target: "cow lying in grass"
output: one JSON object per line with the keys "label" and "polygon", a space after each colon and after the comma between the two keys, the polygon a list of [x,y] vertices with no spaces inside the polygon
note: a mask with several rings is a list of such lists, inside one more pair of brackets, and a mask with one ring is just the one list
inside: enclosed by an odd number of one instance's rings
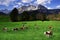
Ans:
{"label": "cow lying in grass", "polygon": [[47,37],[51,37],[53,34],[51,30],[49,31],[44,32],[44,33]]}
{"label": "cow lying in grass", "polygon": [[7,32],[8,30],[7,26],[6,28],[5,26],[3,29],[4,32]]}
{"label": "cow lying in grass", "polygon": [[20,29],[16,28],[11,29],[14,31],[18,31]]}
{"label": "cow lying in grass", "polygon": [[19,29],[22,30],[28,29],[29,28],[24,26],[26,25],[24,25]]}

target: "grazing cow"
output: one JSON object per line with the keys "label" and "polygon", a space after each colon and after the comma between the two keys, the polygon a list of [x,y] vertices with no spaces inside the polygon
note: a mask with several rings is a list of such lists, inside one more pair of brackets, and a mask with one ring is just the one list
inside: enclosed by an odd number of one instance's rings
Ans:
{"label": "grazing cow", "polygon": [[3,31],[7,32],[9,30],[7,29],[9,28],[5,27],[4,26]]}
{"label": "grazing cow", "polygon": [[24,30],[29,28],[24,26],[26,25],[24,25],[19,29]]}
{"label": "grazing cow", "polygon": [[24,25],[22,25],[22,28],[21,26],[20,30],[24,30]]}
{"label": "grazing cow", "polygon": [[12,30],[17,31],[18,31],[18,28],[15,28]]}
{"label": "grazing cow", "polygon": [[52,31],[51,30],[49,31],[44,32],[45,35],[49,37],[53,35]]}
{"label": "grazing cow", "polygon": [[48,26],[49,29],[52,30],[52,26]]}

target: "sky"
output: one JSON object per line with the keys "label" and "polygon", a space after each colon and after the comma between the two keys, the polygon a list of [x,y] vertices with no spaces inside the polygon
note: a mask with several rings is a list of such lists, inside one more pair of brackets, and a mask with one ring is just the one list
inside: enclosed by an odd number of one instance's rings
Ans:
{"label": "sky", "polygon": [[48,8],[49,9],[60,9],[60,0],[0,0],[0,10],[3,9],[9,9],[10,10],[16,7],[16,8],[20,8],[21,6],[25,6],[32,5],[36,6],[40,4]]}

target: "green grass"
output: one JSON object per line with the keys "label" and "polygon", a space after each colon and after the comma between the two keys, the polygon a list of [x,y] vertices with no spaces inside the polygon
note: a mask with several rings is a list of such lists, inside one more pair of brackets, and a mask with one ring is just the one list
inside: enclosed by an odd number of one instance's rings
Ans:
{"label": "green grass", "polygon": [[10,21],[10,17],[7,15],[0,15],[0,22],[9,22]]}
{"label": "green grass", "polygon": [[[11,29],[16,27],[20,28],[21,27],[23,22],[0,22],[0,40],[59,40],[60,38],[60,21],[43,21],[45,22],[39,21],[30,21],[28,22],[24,22],[28,24],[25,24],[26,27],[27,25],[29,29],[22,31],[23,30],[15,31],[11,31]],[[53,32],[53,36],[50,38],[49,38],[44,35],[44,31],[50,30],[48,28],[49,25],[52,25],[53,30],[52,28]],[[2,31],[3,26],[4,27],[6,27],[10,30],[7,32]],[[37,30],[34,25],[35,24],[37,24],[39,28]]]}

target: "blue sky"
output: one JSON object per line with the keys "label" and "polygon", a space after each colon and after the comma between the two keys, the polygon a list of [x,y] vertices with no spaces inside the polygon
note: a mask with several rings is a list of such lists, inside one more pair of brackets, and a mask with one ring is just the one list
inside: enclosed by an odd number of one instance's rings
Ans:
{"label": "blue sky", "polygon": [[31,5],[35,5],[35,6],[40,4],[43,5],[49,9],[58,9],[56,8],[60,9],[60,0],[0,0],[0,10],[3,9],[9,9],[10,10],[14,8],[14,7],[18,8],[25,5],[26,6]]}

